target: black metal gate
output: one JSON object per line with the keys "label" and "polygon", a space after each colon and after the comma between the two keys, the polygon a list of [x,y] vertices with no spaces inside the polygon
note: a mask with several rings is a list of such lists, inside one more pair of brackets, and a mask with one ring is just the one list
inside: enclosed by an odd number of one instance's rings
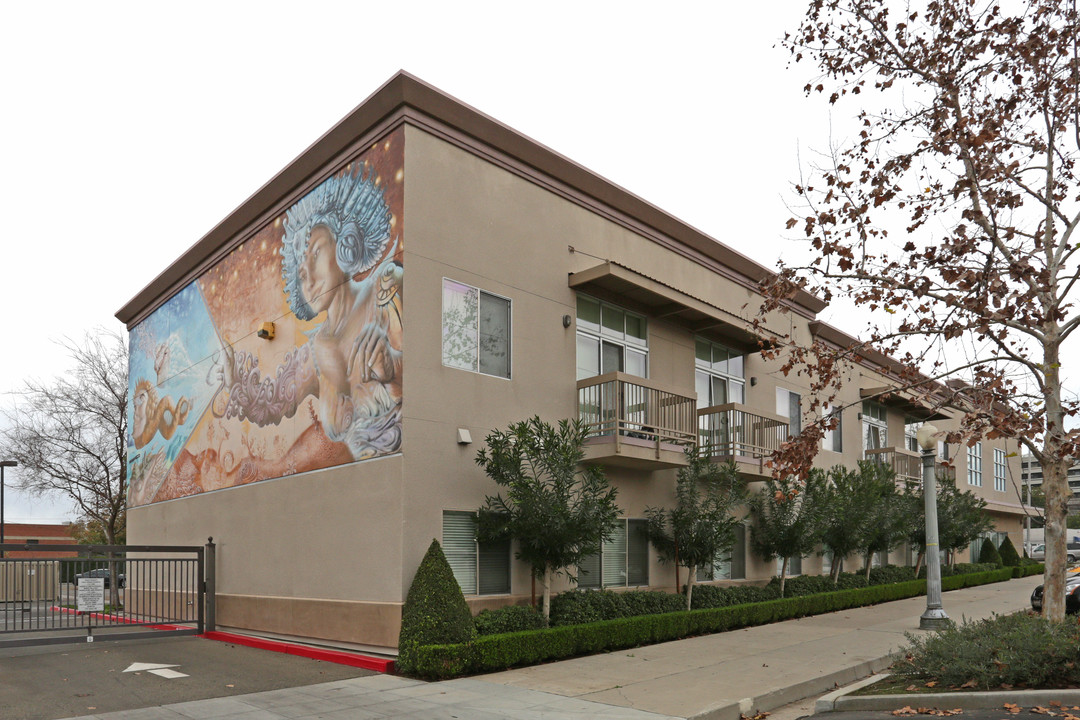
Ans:
{"label": "black metal gate", "polygon": [[137,639],[167,634],[190,635],[214,629],[214,545],[211,538],[206,546],[141,546],[0,544],[0,647],[81,642],[91,642],[95,639]]}

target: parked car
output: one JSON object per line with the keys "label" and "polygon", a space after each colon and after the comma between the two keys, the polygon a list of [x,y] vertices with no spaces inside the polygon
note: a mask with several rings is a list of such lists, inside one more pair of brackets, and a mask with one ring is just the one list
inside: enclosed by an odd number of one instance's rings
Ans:
{"label": "parked car", "polygon": [[[1072,573],[1066,575],[1065,583],[1066,603],[1066,613],[1077,613],[1080,609],[1080,574]],[[1031,596],[1031,604],[1033,609],[1038,612],[1041,612],[1043,604],[1043,585],[1039,585],[1034,590]]]}
{"label": "parked car", "polygon": [[[110,588],[110,571],[106,568],[97,568],[81,573],[75,574],[75,583],[77,586],[81,578],[104,578],[104,584],[105,588]],[[124,573],[118,573],[118,588],[125,588],[126,584],[126,579]]]}
{"label": "parked car", "polygon": [[[1080,543],[1070,541],[1067,545],[1067,562],[1074,563],[1080,559]],[[1028,554],[1031,559],[1040,561],[1045,559],[1045,544],[1039,544],[1034,546]]]}

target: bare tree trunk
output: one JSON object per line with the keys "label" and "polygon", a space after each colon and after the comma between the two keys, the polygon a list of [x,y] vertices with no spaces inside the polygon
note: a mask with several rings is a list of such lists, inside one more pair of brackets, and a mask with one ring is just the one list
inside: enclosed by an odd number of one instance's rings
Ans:
{"label": "bare tree trunk", "polygon": [[842,560],[839,559],[834,555],[830,573],[830,577],[834,585],[838,585],[838,579],[842,566]]}
{"label": "bare tree trunk", "polygon": [[688,577],[686,589],[686,609],[691,610],[692,591],[696,577],[696,565],[692,565],[688,567]]}
{"label": "bare tree trunk", "polygon": [[868,552],[865,556],[865,579],[868,585],[869,583],[873,552]]}
{"label": "bare tree trunk", "polygon": [[786,572],[788,564],[788,558],[784,557],[782,561],[780,577],[780,595],[783,599],[785,590]]}
{"label": "bare tree trunk", "polygon": [[546,565],[544,569],[542,603],[543,601],[543,616],[546,623],[550,623],[550,608],[551,594],[550,594],[553,575],[552,569],[550,565]]}
{"label": "bare tree trunk", "polygon": [[1046,406],[1046,429],[1043,446],[1043,458],[1039,458],[1043,469],[1043,487],[1045,495],[1045,524],[1044,533],[1045,555],[1043,616],[1052,621],[1061,623],[1065,616],[1065,573],[1067,566],[1067,506],[1071,493],[1067,483],[1068,462],[1062,455],[1065,417],[1061,401],[1060,359],[1057,338],[1058,329],[1056,323],[1050,323],[1047,329],[1047,341],[1044,345],[1044,360],[1045,376],[1043,392]]}
{"label": "bare tree trunk", "polygon": [[915,568],[915,577],[918,578],[920,570],[921,570],[925,555],[925,549],[919,551],[917,556],[917,560]]}

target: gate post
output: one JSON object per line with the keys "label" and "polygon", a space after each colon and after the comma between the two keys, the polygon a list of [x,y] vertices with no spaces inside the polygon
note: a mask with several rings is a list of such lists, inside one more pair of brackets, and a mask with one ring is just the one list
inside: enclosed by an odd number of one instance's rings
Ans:
{"label": "gate post", "polygon": [[216,547],[212,537],[209,537],[205,549],[205,582],[204,580],[206,616],[205,632],[212,632],[216,630]]}

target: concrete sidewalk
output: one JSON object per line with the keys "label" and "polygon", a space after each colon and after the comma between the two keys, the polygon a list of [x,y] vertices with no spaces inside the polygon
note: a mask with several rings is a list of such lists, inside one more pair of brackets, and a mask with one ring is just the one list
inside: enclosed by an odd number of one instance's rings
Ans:
{"label": "concrete sidewalk", "polygon": [[[888,666],[890,654],[905,642],[904,632],[916,632],[926,599],[921,597],[875,606],[493,674],[438,683],[428,683],[391,676],[364,677],[303,687],[90,716],[111,720],[143,718],[215,718],[245,720],[292,718],[456,718],[484,720],[498,718],[542,719],[579,718],[654,720],[661,718],[699,718],[738,720],[740,714],[771,710],[809,696],[821,694]],[[951,618],[982,618],[1027,608],[1032,589],[1041,582],[1041,576],[944,593],[944,606]]]}

